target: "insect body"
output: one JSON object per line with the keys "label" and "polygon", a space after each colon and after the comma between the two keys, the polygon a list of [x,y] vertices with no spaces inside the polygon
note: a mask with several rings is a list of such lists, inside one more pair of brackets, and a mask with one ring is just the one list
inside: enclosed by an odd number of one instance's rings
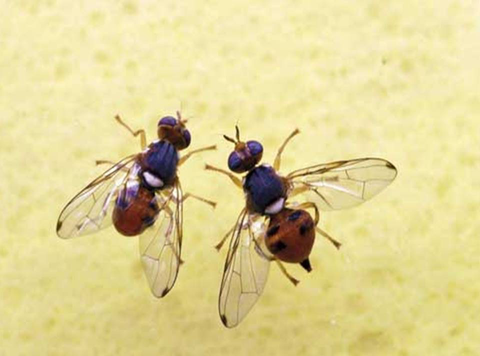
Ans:
{"label": "insect body", "polygon": [[308,258],[313,246],[315,238],[315,223],[310,214],[305,210],[295,210],[284,207],[281,211],[271,216],[268,228],[265,234],[265,243],[268,250],[280,260],[289,263],[299,263],[309,272],[312,270]]}
{"label": "insect body", "polygon": [[251,212],[254,212],[262,215],[278,213],[282,208],[286,200],[288,187],[287,182],[278,175],[272,167],[266,165],[262,165],[252,169],[246,176],[243,188],[247,198],[247,206]]}
{"label": "insect body", "polygon": [[154,224],[160,211],[154,191],[153,191],[136,182],[124,188],[119,192],[116,200],[112,215],[113,224],[117,231],[123,235],[128,236],[133,236],[140,235],[147,228]]}
{"label": "insect body", "polygon": [[[142,152],[127,157],[112,166],[87,186],[69,202],[60,214],[57,225],[57,233],[62,239],[89,234],[113,224],[118,232],[126,236],[140,236],[140,250],[144,271],[153,294],[158,297],[162,297],[168,293],[174,285],[181,262],[181,252],[183,232],[183,201],[190,196],[207,203],[215,207],[215,203],[188,193],[183,195],[176,169],[187,160],[192,154],[207,150],[215,149],[215,145],[195,150],[180,158],[179,151],[189,147],[191,140],[191,134],[185,126],[186,121],[177,112],[177,118],[169,116],[162,118],[158,124],[158,139],[147,147],[144,130],[132,131],[117,115],[116,120],[135,136],[140,135],[142,148]],[[97,161],[97,164],[110,163],[107,161]]]}
{"label": "insect body", "polygon": [[[268,275],[270,262],[274,260],[291,282],[297,284],[297,280],[288,274],[282,262],[298,263],[309,273],[312,269],[309,257],[317,232],[339,248],[341,244],[317,226],[319,221],[319,210],[332,210],[348,208],[359,204],[373,197],[393,181],[397,173],[396,168],[388,161],[377,158],[365,158],[321,164],[294,171],[285,176],[279,174],[281,155],[286,145],[299,131],[295,130],[285,141],[278,151],[273,166],[265,164],[259,165],[263,152],[263,146],[257,141],[249,141],[245,143],[240,140],[238,127],[236,127],[236,140],[224,135],[225,139],[235,144],[235,150],[229,155],[228,166],[231,172],[248,174],[241,180],[230,172],[209,165],[205,168],[227,175],[245,193],[246,203],[233,227],[217,246],[219,250],[230,235],[230,244],[224,268],[219,297],[219,311],[222,322],[228,327],[233,327],[239,324],[252,308],[263,291]],[[300,204],[290,203],[289,199],[300,194],[304,196],[306,201]],[[309,213],[307,209],[313,210],[313,216]]]}

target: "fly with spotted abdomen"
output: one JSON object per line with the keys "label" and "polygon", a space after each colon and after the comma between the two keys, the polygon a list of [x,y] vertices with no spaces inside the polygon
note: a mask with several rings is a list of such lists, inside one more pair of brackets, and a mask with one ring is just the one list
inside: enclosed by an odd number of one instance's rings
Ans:
{"label": "fly with spotted abdomen", "polygon": [[[396,178],[397,170],[390,162],[380,158],[364,158],[319,164],[293,171],[285,176],[279,174],[282,153],[289,141],[299,133],[299,129],[294,130],[279,148],[273,166],[266,164],[259,165],[263,154],[263,147],[259,141],[242,141],[237,125],[235,139],[225,136],[226,140],[232,142],[235,146],[228,159],[228,171],[206,164],[206,169],[218,172],[229,177],[235,185],[244,191],[246,202],[235,224],[215,248],[220,249],[230,235],[230,243],[224,267],[219,296],[218,305],[220,317],[224,325],[229,328],[237,326],[253,307],[262,293],[268,277],[270,262],[275,261],[284,275],[295,285],[299,282],[288,273],[283,263],[298,263],[309,273],[312,269],[309,257],[317,233],[329,240],[338,249],[341,244],[319,227],[319,211],[344,209],[358,205],[378,194]],[[299,204],[290,203],[290,199],[301,194],[305,197],[306,202]],[[246,173],[242,180],[232,173]],[[306,209],[312,209],[314,217],[309,213]]]}

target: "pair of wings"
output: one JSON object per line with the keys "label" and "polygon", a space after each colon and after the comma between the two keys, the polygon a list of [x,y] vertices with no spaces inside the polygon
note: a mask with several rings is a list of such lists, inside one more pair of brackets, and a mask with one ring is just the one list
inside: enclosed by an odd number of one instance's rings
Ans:
{"label": "pair of wings", "polygon": [[[161,209],[153,225],[147,228],[139,237],[140,254],[143,268],[152,293],[159,298],[165,296],[172,288],[176,280],[181,262],[181,257],[183,216],[182,191],[178,178],[176,183],[172,188],[157,192],[156,197],[158,205]],[[59,217],[57,224],[57,233],[59,237],[66,239],[89,234],[110,226],[112,222],[112,214],[118,194],[129,184],[138,184],[138,174],[139,167],[136,163],[136,155],[131,155],[115,164],[94,180],[75,196],[65,207]]]}
{"label": "pair of wings", "polygon": [[[264,247],[264,236],[267,226],[264,217],[249,214],[247,210],[243,208],[233,229],[221,283],[219,299],[219,314],[224,325],[228,327],[234,327],[239,324],[252,308],[262,293],[267,279],[271,259],[267,257]],[[392,182],[397,174],[396,168],[388,161],[377,158],[362,158],[345,161],[339,161],[317,165],[294,171],[287,175],[291,188],[291,192],[303,192],[307,201],[315,203],[320,210],[335,210],[349,208],[360,204],[376,195]]]}

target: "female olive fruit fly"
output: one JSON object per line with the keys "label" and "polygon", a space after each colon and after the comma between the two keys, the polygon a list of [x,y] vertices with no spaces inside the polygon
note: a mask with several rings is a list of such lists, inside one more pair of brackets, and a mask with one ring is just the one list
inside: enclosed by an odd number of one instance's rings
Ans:
{"label": "female olive fruit fly", "polygon": [[157,128],[158,139],[147,146],[145,130],[134,131],[117,115],[114,119],[134,136],[140,137],[142,151],[128,156],[116,163],[102,160],[96,164],[110,164],[111,167],[85,187],[65,206],[59,217],[56,230],[59,237],[66,239],[96,232],[112,224],[119,233],[125,236],[139,236],[140,255],[144,272],[153,295],[160,298],[166,295],[173,287],[177,277],[180,265],[183,234],[183,202],[188,198],[194,198],[215,207],[215,203],[189,193],[183,194],[177,170],[192,155],[203,151],[214,150],[216,145],[193,150],[180,158],[179,151],[188,147],[191,142],[191,134],[185,125],[187,121],[177,111],[177,117],[167,116],[160,119]]}
{"label": "female olive fruit fly", "polygon": [[[224,138],[235,145],[234,151],[228,157],[228,169],[236,173],[246,173],[242,180],[230,172],[207,164],[206,169],[218,172],[229,177],[237,187],[242,188],[246,198],[246,204],[240,213],[235,224],[216,247],[220,249],[230,235],[230,244],[224,267],[219,296],[218,307],[221,320],[226,327],[234,327],[239,324],[252,308],[262,293],[267,280],[270,262],[275,261],[285,276],[295,285],[299,282],[287,272],[282,262],[291,263],[298,263],[309,273],[312,269],[309,256],[314,243],[316,231],[339,249],[340,243],[319,227],[319,210],[335,210],[349,208],[360,204],[376,195],[395,179],[397,171],[393,164],[381,158],[364,158],[319,164],[296,170],[284,176],[279,174],[281,156],[288,142],[299,133],[298,129],[294,130],[279,148],[273,166],[265,164],[259,165],[263,154],[263,146],[257,141],[241,141],[238,127],[236,125],[236,140],[224,135]],[[289,199],[298,195],[303,195],[305,203],[290,203]],[[306,210],[313,209],[314,217]]]}

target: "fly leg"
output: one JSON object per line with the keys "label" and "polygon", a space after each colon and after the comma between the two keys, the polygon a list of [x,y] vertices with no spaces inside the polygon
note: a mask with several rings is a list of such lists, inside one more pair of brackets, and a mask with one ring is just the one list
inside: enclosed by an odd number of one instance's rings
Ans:
{"label": "fly leg", "polygon": [[299,134],[300,131],[297,129],[295,129],[286,139],[282,145],[280,147],[277,153],[276,157],[274,161],[273,168],[278,172],[280,168],[281,160],[281,155],[287,144],[295,135]]}
{"label": "fly leg", "polygon": [[234,230],[236,226],[235,224],[224,236],[219,243],[218,243],[214,246],[217,251],[220,251],[223,246],[225,242]]}
{"label": "fly leg", "polygon": [[299,282],[299,280],[298,280],[289,274],[285,267],[281,262],[279,259],[274,257],[274,259],[281,271],[287,278],[292,284],[296,286]]}
{"label": "fly leg", "polygon": [[262,247],[261,249],[260,242],[256,239],[252,239],[256,245],[256,248],[261,251],[264,257],[271,261],[275,261],[280,270],[285,277],[295,286],[300,282],[299,280],[295,278],[290,274],[288,272],[286,268],[283,264],[276,256],[272,255],[269,254],[268,256],[264,253]]}
{"label": "fly leg", "polygon": [[135,131],[130,128],[120,117],[119,115],[116,115],[115,118],[116,121],[125,128],[135,137],[139,135],[140,135],[140,140],[142,152],[147,147],[146,140],[146,135],[144,130],[142,129],[137,130]]}
{"label": "fly leg", "polygon": [[205,151],[212,150],[216,150],[216,145],[212,145],[212,146],[205,147],[197,149],[191,151],[187,154],[185,156],[181,157],[178,163],[178,166],[182,165],[189,158],[194,154]]}
{"label": "fly leg", "polygon": [[293,206],[296,209],[314,209],[315,214],[314,223],[315,221],[315,226],[318,224],[319,220],[319,212],[318,208],[314,203],[310,202],[306,202],[304,203],[303,203]]}
{"label": "fly leg", "polygon": [[[180,203],[183,204],[183,202],[189,198],[192,198],[207,204],[214,208],[216,207],[216,202],[211,201],[193,194],[189,193],[185,193],[182,197]],[[166,212],[170,217],[172,220],[173,218],[173,214],[168,204],[165,204]],[[178,203],[178,199],[172,196],[171,198],[174,202]],[[180,259],[180,256],[177,256],[181,264],[182,263],[185,262],[184,261]],[[181,240],[179,242],[181,247]],[[179,239],[181,239],[181,235],[180,237],[179,235]]]}
{"label": "fly leg", "polygon": [[[235,230],[237,226],[238,220],[227,232],[220,241],[220,242],[215,245],[215,247],[219,252],[228,238]],[[251,218],[249,218],[248,221],[241,226],[237,227],[240,229],[249,229],[249,233],[251,237],[251,230],[250,229],[253,222]],[[253,240],[258,247],[258,245],[256,240],[252,237],[252,242]],[[243,215],[244,211],[242,211],[241,215]]]}
{"label": "fly leg", "polygon": [[100,165],[105,164],[114,165],[115,163],[115,162],[108,160],[96,160],[95,163],[96,165]]}
{"label": "fly leg", "polygon": [[338,249],[340,249],[341,245],[341,243],[336,240],[329,235],[328,233],[321,229],[317,226],[316,227],[316,231],[318,232],[324,237],[328,240]]}
{"label": "fly leg", "polygon": [[215,208],[217,203],[201,197],[193,194],[191,193],[186,193],[183,195],[182,202],[189,198],[192,198],[205,203],[209,205],[213,208]]}
{"label": "fly leg", "polygon": [[328,240],[338,249],[340,249],[341,245],[341,243],[332,237],[326,232],[318,227],[319,217],[319,211],[317,205],[312,202],[307,202],[300,204],[297,206],[295,206],[295,208],[300,209],[307,209],[311,208],[314,209],[315,213],[315,227],[316,231],[322,235],[322,236]]}
{"label": "fly leg", "polygon": [[215,171],[225,175],[229,177],[238,188],[243,189],[243,185],[241,180],[237,177],[231,173],[225,170],[220,169],[210,165],[206,164],[205,169],[208,170]]}

